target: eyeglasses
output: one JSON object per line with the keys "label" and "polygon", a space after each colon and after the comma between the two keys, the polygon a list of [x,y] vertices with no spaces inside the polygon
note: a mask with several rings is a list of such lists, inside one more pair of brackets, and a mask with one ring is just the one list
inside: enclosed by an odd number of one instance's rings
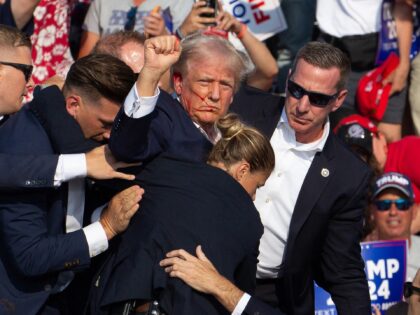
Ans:
{"label": "eyeglasses", "polygon": [[130,8],[130,9],[127,13],[126,20],[127,18],[127,20],[124,26],[124,30],[127,31],[133,31],[134,29],[135,24],[136,20],[136,16],[138,7],[136,6],[134,6]]}
{"label": "eyeglasses", "polygon": [[304,95],[307,95],[311,104],[318,107],[324,107],[328,105],[332,100],[337,98],[339,94],[339,92],[333,95],[322,94],[322,93],[308,91],[290,79],[287,82],[287,87],[288,91],[293,97],[297,99],[301,99]]}
{"label": "eyeglasses", "polygon": [[26,82],[28,82],[32,74],[33,68],[33,66],[31,65],[24,64],[18,63],[4,62],[0,61],[0,64],[9,66],[14,67],[14,68],[19,70],[24,74]]}
{"label": "eyeglasses", "polygon": [[420,288],[412,285],[412,282],[406,282],[404,283],[404,287],[403,294],[406,299],[407,299],[415,292],[420,293]]}
{"label": "eyeglasses", "polygon": [[408,199],[406,199],[400,198],[402,199],[392,200],[378,200],[374,201],[374,203],[378,211],[386,211],[390,209],[392,204],[395,204],[398,210],[405,211],[406,211],[411,207],[412,203],[412,201]]}

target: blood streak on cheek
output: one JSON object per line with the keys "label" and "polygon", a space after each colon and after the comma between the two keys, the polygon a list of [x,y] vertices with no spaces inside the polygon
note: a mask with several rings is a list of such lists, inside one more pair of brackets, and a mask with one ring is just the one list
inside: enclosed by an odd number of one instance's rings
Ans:
{"label": "blood streak on cheek", "polygon": [[192,89],[192,93],[196,95],[203,103],[205,103],[206,106],[211,107],[206,101],[205,97],[203,97],[194,91]]}

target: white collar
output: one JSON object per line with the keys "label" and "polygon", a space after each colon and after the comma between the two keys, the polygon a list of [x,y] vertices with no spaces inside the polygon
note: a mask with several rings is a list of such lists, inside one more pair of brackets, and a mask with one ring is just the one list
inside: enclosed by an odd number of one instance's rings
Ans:
{"label": "white collar", "polygon": [[312,142],[308,143],[300,143],[296,141],[295,131],[289,126],[287,115],[283,107],[282,113],[277,127],[282,130],[284,135],[284,139],[290,148],[300,151],[313,151],[318,152],[322,151],[324,147],[330,131],[330,123],[328,117],[326,123],[324,124],[322,137]]}

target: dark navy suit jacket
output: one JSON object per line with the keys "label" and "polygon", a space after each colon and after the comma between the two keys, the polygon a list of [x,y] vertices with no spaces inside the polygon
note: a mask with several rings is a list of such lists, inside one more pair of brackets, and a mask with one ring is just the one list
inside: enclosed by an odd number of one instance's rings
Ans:
{"label": "dark navy suit jacket", "polygon": [[[98,145],[92,141],[84,139],[82,132],[77,122],[68,115],[64,106],[59,106],[50,100],[62,99],[62,95],[60,91],[57,87],[53,86],[46,89],[42,92],[37,88],[34,93],[35,97],[34,101],[29,104],[30,110],[37,118],[50,138],[50,142],[54,152],[65,153],[75,153],[86,152]],[[0,190],[5,191],[12,191],[24,189],[41,188],[52,188],[54,176],[56,169],[59,155],[55,154],[37,155],[34,151],[23,154],[8,154],[0,153]],[[3,131],[3,125],[7,123],[2,120],[0,123],[0,135]]]}
{"label": "dark navy suit jacket", "polygon": [[[276,285],[276,290],[281,310],[288,314],[305,315],[314,313],[314,296],[313,281],[316,280],[318,284],[331,293],[340,315],[370,314],[370,302],[368,288],[359,246],[363,221],[363,211],[366,200],[365,196],[370,176],[370,172],[366,164],[345,147],[331,132],[322,151],[316,154],[301,187],[292,217],[286,246]],[[284,99],[268,97],[271,101],[261,101],[260,93],[251,89],[246,96],[247,102],[236,100],[230,109],[237,113],[248,123],[254,126],[270,139],[278,123],[284,106]],[[253,297],[245,310],[245,314],[274,315],[279,313]],[[324,177],[321,173],[322,169],[329,169],[329,176]]]}
{"label": "dark navy suit jacket", "polygon": [[[17,314],[37,314],[45,303],[50,295],[59,291],[72,277],[74,271],[89,266],[90,260],[87,241],[82,230],[65,234],[65,224],[67,200],[66,185],[57,189],[53,188],[45,188],[5,194],[0,194],[0,289],[0,314],[4,314],[8,310],[13,311]],[[0,134],[0,153],[23,155],[52,155],[54,151],[50,139],[39,121],[29,107],[25,106],[21,111],[11,117],[2,127]],[[62,102],[62,97],[58,100],[50,99],[50,101]]]}
{"label": "dark navy suit jacket", "polygon": [[206,161],[208,153],[211,149],[212,145],[194,124],[180,103],[165,92],[161,90],[155,109],[149,114],[141,118],[136,119],[128,117],[125,113],[122,107],[114,122],[109,145],[112,152],[117,159],[126,162],[132,162],[147,161],[164,152],[181,159],[193,161]]}
{"label": "dark navy suit jacket", "polygon": [[129,227],[125,233],[120,236],[120,242],[111,255],[101,271],[96,277],[92,293],[91,314],[108,314],[99,310],[99,306],[104,306],[129,300],[151,300],[157,297],[165,313],[174,315],[193,314],[228,314],[212,296],[199,293],[180,280],[168,277],[159,262],[171,250],[183,248],[194,254],[197,245],[202,245],[203,249],[221,274],[233,281],[243,290],[252,293],[255,286],[255,275],[259,240],[263,231],[259,215],[249,195],[240,184],[224,171],[201,162],[192,162],[161,156],[148,163],[135,180],[146,192],[141,202],[141,210],[132,219]]}

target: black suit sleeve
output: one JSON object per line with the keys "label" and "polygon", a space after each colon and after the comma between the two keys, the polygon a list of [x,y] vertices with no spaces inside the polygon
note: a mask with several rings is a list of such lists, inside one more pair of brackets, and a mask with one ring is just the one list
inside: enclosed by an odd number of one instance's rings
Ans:
{"label": "black suit sleeve", "polygon": [[[121,108],[114,122],[109,143],[110,150],[117,159],[126,162],[142,162],[153,158],[165,151],[168,146],[173,133],[173,126],[172,119],[168,113],[161,108],[157,103],[155,109],[149,114],[140,118],[133,118],[129,117],[125,114],[124,107]],[[176,102],[166,95],[162,90],[157,102],[163,105],[177,106]]]}
{"label": "black suit sleeve", "polygon": [[42,155],[38,156],[22,155],[12,155],[0,153],[0,190],[9,191],[24,188],[44,188],[53,187],[54,176],[58,161],[58,155]]}
{"label": "black suit sleeve", "polygon": [[[54,190],[43,189],[41,193],[32,191],[23,193],[0,195],[0,238],[3,253],[2,259],[7,259],[8,263],[20,274],[29,277],[35,277],[67,269],[80,269],[89,266],[90,262],[89,250],[86,238],[82,229],[65,234],[51,235],[48,229],[49,225],[53,225],[57,222],[63,222],[60,211],[55,207],[49,207],[63,201],[55,197],[58,193]],[[51,216],[56,217],[56,221],[51,221]],[[49,210],[56,212],[49,214]]]}
{"label": "black suit sleeve", "polygon": [[252,254],[247,255],[247,256],[240,264],[235,271],[235,283],[241,290],[246,292],[250,294],[254,294],[256,283],[255,276],[256,272],[256,268],[258,261],[257,256],[258,258],[258,245]]}
{"label": "black suit sleeve", "polygon": [[369,293],[364,268],[364,263],[362,257],[359,243],[361,238],[363,221],[363,211],[366,200],[365,196],[370,176],[370,172],[366,172],[366,174],[355,192],[346,204],[333,215],[330,220],[324,244],[321,250],[319,264],[316,266],[315,279],[321,287],[330,292],[339,314],[344,315],[364,314],[368,315],[371,311]]}
{"label": "black suit sleeve", "polygon": [[277,309],[275,309],[267,304],[254,297],[251,297],[251,298],[246,306],[244,312],[241,314],[246,315],[284,315],[286,314]]}

